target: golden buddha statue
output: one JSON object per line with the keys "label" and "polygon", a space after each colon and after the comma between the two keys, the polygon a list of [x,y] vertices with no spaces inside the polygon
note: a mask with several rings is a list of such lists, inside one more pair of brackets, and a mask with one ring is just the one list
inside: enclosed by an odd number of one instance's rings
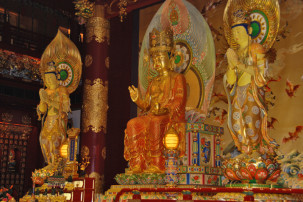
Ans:
{"label": "golden buddha statue", "polygon": [[266,84],[265,75],[266,64],[265,51],[264,47],[260,43],[251,43],[251,37],[252,29],[250,26],[250,17],[242,10],[238,10],[232,15],[231,34],[231,39],[227,39],[230,41],[233,40],[235,46],[227,50],[226,54],[228,62],[228,68],[224,78],[225,89],[227,94],[229,103],[228,110],[228,127],[236,146],[241,153],[248,154],[255,152],[262,154],[275,155],[275,148],[279,145],[267,134],[267,110],[264,97],[265,93],[263,87]]}
{"label": "golden buddha statue", "polygon": [[143,115],[132,119],[127,123],[127,127],[125,131],[124,147],[124,157],[129,163],[129,173],[162,173],[165,169],[165,160],[162,153],[164,148],[162,141],[165,133],[169,128],[173,127],[177,130],[180,140],[180,145],[179,150],[184,150],[184,136],[185,131],[184,124],[185,120],[186,92],[186,84],[185,77],[181,74],[177,73],[173,71],[174,59],[173,55],[174,49],[173,34],[171,30],[165,30],[160,32],[154,28],[149,35],[149,42],[150,46],[149,50],[149,54],[152,59],[154,68],[158,74],[149,83],[145,97],[141,97],[138,89],[133,86],[129,87],[130,96],[133,102],[143,111]]}
{"label": "golden buddha statue", "polygon": [[[37,112],[39,120],[42,120],[42,126],[40,136],[40,143],[45,162],[49,165],[41,170],[36,171],[41,172],[45,175],[53,173],[58,167],[59,163],[63,158],[64,163],[67,159],[60,152],[62,146],[67,144],[67,129],[68,113],[71,111],[70,106],[70,100],[69,95],[77,89],[81,77],[82,67],[81,56],[79,51],[73,42],[68,38],[59,30],[58,31],[57,35],[47,47],[42,55],[39,69],[46,88],[40,89],[39,93],[40,97],[40,102],[37,108]],[[69,136],[76,137],[72,134],[78,130],[76,129],[71,129]]]}
{"label": "golden buddha statue", "polygon": [[56,69],[53,62],[49,62],[48,67],[44,74],[46,89],[40,89],[39,93],[40,97],[40,102],[37,108],[37,111],[40,121],[43,114],[42,129],[40,135],[40,143],[42,151],[45,161],[48,165],[51,170],[56,162],[57,163],[60,156],[60,148],[62,144],[66,141],[66,136],[68,116],[68,112],[70,112],[70,103],[69,94],[66,88],[59,85],[57,78],[57,74]]}

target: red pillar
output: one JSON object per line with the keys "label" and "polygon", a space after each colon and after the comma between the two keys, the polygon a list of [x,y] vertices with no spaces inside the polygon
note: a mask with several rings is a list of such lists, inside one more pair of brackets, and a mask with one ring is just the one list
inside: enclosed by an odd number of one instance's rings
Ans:
{"label": "red pillar", "polygon": [[83,80],[84,85],[83,90],[83,98],[81,126],[81,151],[84,148],[89,150],[90,163],[85,171],[88,176],[95,178],[95,187],[96,193],[100,193],[103,191],[104,177],[104,164],[106,152],[105,141],[107,119],[108,101],[108,77],[109,59],[108,55],[110,26],[109,22],[105,17],[105,7],[104,2],[100,0],[96,0],[94,10],[94,16],[89,19],[86,25],[86,50]]}

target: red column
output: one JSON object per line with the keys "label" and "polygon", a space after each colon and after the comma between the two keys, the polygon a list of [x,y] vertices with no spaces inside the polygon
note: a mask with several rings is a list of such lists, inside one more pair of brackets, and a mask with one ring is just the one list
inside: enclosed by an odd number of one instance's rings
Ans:
{"label": "red column", "polygon": [[94,10],[94,16],[89,19],[86,25],[86,50],[83,80],[84,85],[83,90],[83,98],[81,126],[81,150],[85,149],[89,151],[90,163],[85,171],[88,176],[95,178],[95,187],[96,193],[101,193],[103,189],[104,179],[104,162],[106,153],[105,140],[107,119],[108,101],[108,77],[109,59],[108,55],[110,26],[109,22],[105,17],[105,7],[102,0],[96,0]]}

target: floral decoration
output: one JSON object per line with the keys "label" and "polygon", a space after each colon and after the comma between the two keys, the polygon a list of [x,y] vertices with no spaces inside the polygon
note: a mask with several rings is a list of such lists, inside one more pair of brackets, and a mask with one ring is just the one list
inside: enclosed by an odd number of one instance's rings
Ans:
{"label": "floral decoration", "polygon": [[12,195],[12,191],[13,185],[11,185],[9,189],[2,187],[4,188],[0,188],[0,201],[8,201],[13,199]]}
{"label": "floral decoration", "polygon": [[15,52],[0,49],[0,74],[5,77],[12,78],[22,78],[23,80],[30,81],[41,81],[41,77],[39,71],[40,59],[25,55],[15,53]]}

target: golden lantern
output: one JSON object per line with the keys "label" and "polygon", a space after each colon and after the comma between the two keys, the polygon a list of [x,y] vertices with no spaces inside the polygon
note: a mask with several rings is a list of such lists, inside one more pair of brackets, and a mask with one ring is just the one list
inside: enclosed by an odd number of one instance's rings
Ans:
{"label": "golden lantern", "polygon": [[179,142],[179,137],[177,133],[173,127],[171,127],[166,133],[163,139],[163,143],[166,149],[173,150],[178,148]]}
{"label": "golden lantern", "polygon": [[60,149],[60,156],[64,158],[67,158],[68,152],[68,143],[67,142],[63,144],[62,145]]}

